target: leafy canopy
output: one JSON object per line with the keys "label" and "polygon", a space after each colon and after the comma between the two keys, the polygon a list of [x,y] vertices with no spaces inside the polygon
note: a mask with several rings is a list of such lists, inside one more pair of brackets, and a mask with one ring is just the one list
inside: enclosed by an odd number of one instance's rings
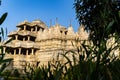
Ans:
{"label": "leafy canopy", "polygon": [[76,16],[80,24],[84,24],[85,25],[85,29],[89,30],[90,32],[90,39],[92,39],[94,43],[95,44],[99,44],[100,40],[104,40],[106,38],[111,34],[115,33],[120,34],[120,0],[75,0],[74,6],[76,11]]}

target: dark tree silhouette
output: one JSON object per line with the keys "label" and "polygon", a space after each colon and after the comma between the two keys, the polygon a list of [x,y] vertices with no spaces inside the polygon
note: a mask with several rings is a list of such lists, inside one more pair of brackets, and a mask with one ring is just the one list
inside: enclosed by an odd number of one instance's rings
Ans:
{"label": "dark tree silhouette", "polygon": [[76,12],[76,16],[80,24],[84,24],[85,25],[85,29],[89,30],[90,32],[90,39],[92,39],[95,45],[99,45],[101,43],[99,43],[100,41],[105,39],[111,34],[115,33],[120,34],[120,0],[75,0],[74,5]]}

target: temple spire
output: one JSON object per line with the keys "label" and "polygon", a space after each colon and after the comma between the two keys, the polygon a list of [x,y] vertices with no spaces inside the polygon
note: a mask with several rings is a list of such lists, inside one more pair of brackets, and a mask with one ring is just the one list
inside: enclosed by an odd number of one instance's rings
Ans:
{"label": "temple spire", "polygon": [[69,26],[72,27],[72,19],[70,19],[70,23]]}
{"label": "temple spire", "polygon": [[58,18],[56,16],[56,25],[58,25]]}
{"label": "temple spire", "polygon": [[50,18],[50,28],[52,25],[52,20]]}

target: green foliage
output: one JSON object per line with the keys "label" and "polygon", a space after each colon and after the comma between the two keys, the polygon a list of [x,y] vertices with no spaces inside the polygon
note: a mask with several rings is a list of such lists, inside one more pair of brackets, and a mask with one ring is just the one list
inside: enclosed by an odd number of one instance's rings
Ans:
{"label": "green foliage", "polygon": [[[1,26],[0,39],[0,51],[1,49],[0,58],[0,75],[1,77],[2,73],[6,67],[7,67],[9,63],[12,59],[4,59],[5,54],[3,52],[3,46],[1,46],[2,42],[1,43],[2,37],[4,40],[4,31],[2,27]],[[0,25],[3,23],[7,16],[7,13],[5,13],[1,16],[0,21]],[[1,2],[0,0],[0,4],[1,6]],[[7,75],[7,74],[6,73],[6,75]]]}
{"label": "green foliage", "polygon": [[[2,40],[3,38],[4,40],[4,31],[2,27],[1,26],[0,37],[0,45],[1,43],[0,48],[1,52],[0,53],[0,75],[1,77],[2,73],[5,69],[10,63],[12,60],[13,59],[4,59],[5,53],[3,53],[3,48],[2,43],[3,45]],[[3,23],[7,16],[7,13],[4,13],[0,19],[0,25]]]}
{"label": "green foliage", "polygon": [[16,69],[14,70],[12,75],[15,77],[20,77],[20,71],[19,73],[18,69]]}
{"label": "green foliage", "polygon": [[3,23],[7,16],[7,13],[4,13],[0,19],[0,25]]}
{"label": "green foliage", "polygon": [[[90,43],[87,45],[83,43],[81,44],[83,49],[83,51],[77,50],[83,53],[85,54],[80,57],[85,59],[79,60],[81,63],[77,64],[80,66],[78,67],[82,66],[78,64],[81,64],[82,62],[80,61],[84,61],[84,64],[83,64],[86,69],[85,64],[86,63],[90,72],[89,71],[85,72],[85,78],[84,75],[82,79],[80,80],[118,80],[120,79],[119,77],[120,75],[118,75],[120,70],[118,65],[120,64],[119,61],[119,59],[114,55],[114,51],[117,49],[119,49],[119,45],[120,23],[120,18],[119,14],[120,10],[120,1],[118,0],[75,0],[74,6],[76,11],[76,16],[80,24],[84,24],[85,29],[89,31],[90,33]],[[115,42],[108,46],[107,43],[108,40],[112,38],[116,39],[115,40]],[[117,67],[115,68],[114,70],[113,65]],[[117,69],[118,71],[117,72],[116,74],[116,69]],[[86,54],[86,58],[84,57]],[[91,64],[93,65],[91,68]],[[90,65],[89,63],[90,61]],[[90,44],[91,43],[93,44]]]}
{"label": "green foliage", "polygon": [[[119,80],[120,72],[120,66],[117,65],[120,65],[120,60],[116,58],[116,57],[112,55],[112,50],[116,49],[117,45],[113,47],[107,48],[106,43],[107,42],[102,42],[100,48],[96,47],[97,46],[89,45],[85,44],[86,41],[82,41],[81,44],[81,46],[77,47],[77,49],[76,51],[72,50],[67,51],[67,52],[59,54],[62,55],[66,60],[67,61],[63,63],[58,59],[57,61],[53,60],[54,61],[49,62],[47,66],[38,66],[38,62],[36,65],[32,65],[28,64],[25,69],[26,76],[28,80]],[[68,57],[67,54],[72,55],[72,58]],[[98,53],[100,54],[97,54]],[[111,56],[110,54],[111,53]]]}
{"label": "green foliage", "polygon": [[[39,66],[39,62],[36,62],[38,63],[32,65],[28,63],[28,65],[27,63],[24,70],[25,74],[24,79],[31,80],[120,80],[120,62],[119,58],[114,55],[114,51],[119,48],[119,36],[118,36],[120,28],[119,29],[120,24],[119,7],[120,9],[119,3],[114,0],[75,0],[75,7],[77,15],[77,19],[78,19],[80,23],[84,24],[86,29],[89,31],[90,31],[90,40],[86,41],[81,41],[78,39],[76,40],[76,44],[82,44],[79,46],[75,46],[76,48],[76,50],[70,50],[64,53],[61,53],[65,60],[65,62],[61,62],[59,59],[48,62],[48,65],[46,66]],[[108,46],[107,44],[109,39],[112,39],[110,38],[115,39],[115,42]],[[70,55],[73,57],[68,57],[68,55]]]}
{"label": "green foliage", "polygon": [[24,80],[22,78],[14,77],[10,77],[6,78],[5,76],[5,80]]}
{"label": "green foliage", "polygon": [[27,78],[29,80],[60,80],[62,77],[63,67],[64,67],[66,63],[64,65],[59,61],[55,61],[53,60],[52,62],[48,62],[48,65],[46,66],[42,65],[44,66],[38,66],[39,64],[39,62],[38,62],[34,65],[27,64],[24,70],[25,74],[25,78]]}
{"label": "green foliage", "polygon": [[[79,58],[75,57],[77,58],[75,61],[73,60],[73,64],[76,64],[77,61],[78,63],[79,64],[70,66],[69,70],[68,75],[72,76],[70,78],[69,80],[75,80],[73,79],[78,80],[115,80],[115,77],[112,75],[113,73],[117,75],[116,78],[117,78],[116,80],[119,80],[120,79],[119,77],[120,75],[119,70],[120,72],[119,66],[117,67],[120,63],[119,62],[120,60],[113,54],[115,53],[111,51],[116,50],[114,49],[118,48],[118,45],[115,46],[115,43],[112,45],[108,48],[107,47],[106,43],[108,42],[106,41],[102,42],[100,47],[96,46],[93,45],[89,43],[89,45],[85,44],[85,40],[82,44],[81,42],[81,46],[77,48],[77,52],[72,52],[75,56],[75,53],[78,53]],[[112,65],[116,66],[116,70],[117,69],[118,69],[118,73],[116,73],[115,69],[111,68]],[[66,59],[70,62],[70,59],[69,61],[67,56]],[[114,62],[116,62],[119,64],[114,64]],[[113,48],[113,45],[114,45],[114,46]],[[72,64],[71,62],[70,65],[71,64]],[[77,60],[78,58],[78,61]],[[71,75],[70,74],[71,72]]]}
{"label": "green foliage", "polygon": [[100,45],[100,43],[103,39],[104,40],[110,36],[108,35],[115,33],[119,34],[120,32],[120,18],[119,14],[120,8],[120,1],[118,0],[75,0],[74,6],[76,11],[76,16],[80,24],[84,24],[86,29],[90,31],[90,39],[93,41],[94,45]]}
{"label": "green foliage", "polygon": [[[69,51],[63,54],[64,53],[60,54],[67,60],[66,63],[62,63],[58,60],[59,61],[54,61],[54,64],[53,62],[49,62],[47,66],[40,66],[30,65],[26,66],[25,71],[26,74],[25,78],[29,80],[119,80],[120,78],[120,60],[115,58],[115,57],[110,58],[110,55],[106,54],[103,54],[99,55],[103,57],[99,58],[99,62],[98,60],[98,55],[96,53],[96,50],[91,50],[95,48],[93,48],[91,49],[89,51],[89,49],[84,52],[91,52],[91,53],[96,55],[94,56],[89,55],[86,53],[81,55],[81,50],[77,50],[80,52],[73,51]],[[67,58],[67,54],[71,54],[73,58],[72,59],[68,57]],[[83,44],[81,44],[84,46],[87,46]],[[97,51],[97,52],[101,52],[102,51]],[[103,48],[102,46],[101,48]],[[102,53],[104,53],[103,51]],[[109,49],[108,50],[109,52]]]}
{"label": "green foliage", "polygon": [[[62,63],[59,59],[58,57],[56,62],[54,59],[53,61],[49,62],[47,66],[30,66],[29,64],[28,69],[29,71],[26,71],[27,69],[25,69],[25,73],[26,73],[28,80],[62,80],[120,80],[120,62],[119,58],[114,55],[114,50],[118,49],[119,45],[114,45],[119,42],[119,37],[115,42],[108,47],[106,44],[107,44],[107,41],[103,41],[100,46],[96,46],[90,41],[84,41],[76,40],[76,44],[81,44],[81,46],[76,47],[76,50],[70,50],[64,53],[59,54],[62,55],[64,59]],[[110,39],[112,38],[116,38],[114,37],[118,36],[114,34],[114,36],[111,36]],[[72,56],[72,58],[67,56],[70,55]]]}

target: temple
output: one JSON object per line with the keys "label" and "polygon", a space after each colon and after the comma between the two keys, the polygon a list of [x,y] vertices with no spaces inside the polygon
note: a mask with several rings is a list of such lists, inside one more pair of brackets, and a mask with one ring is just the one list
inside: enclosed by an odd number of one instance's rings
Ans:
{"label": "temple", "polygon": [[47,27],[45,23],[39,20],[36,20],[32,22],[24,21],[16,26],[17,28],[17,30],[12,32],[8,34],[8,39],[12,39],[13,40],[6,44],[5,43],[3,50],[5,54],[5,52],[7,53],[5,57],[8,58],[13,58],[12,64],[13,68],[17,68],[19,69],[24,67],[26,62],[33,64],[38,61],[40,61],[41,64],[45,64],[45,66],[48,62],[49,61],[56,58],[59,53],[63,53],[63,51],[72,50],[73,50],[76,48],[72,45],[75,44],[75,39],[86,40],[88,40],[89,34],[84,29],[83,25],[80,26],[78,30],[78,32],[74,32],[73,27],[71,25],[67,28],[57,23],[55,25],[48,27]]}

